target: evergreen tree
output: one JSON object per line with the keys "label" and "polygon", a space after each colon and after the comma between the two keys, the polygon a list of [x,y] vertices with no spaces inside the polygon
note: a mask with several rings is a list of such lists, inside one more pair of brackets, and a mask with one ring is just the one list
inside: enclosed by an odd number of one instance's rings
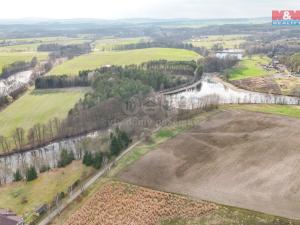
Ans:
{"label": "evergreen tree", "polygon": [[114,136],[111,141],[110,148],[111,154],[115,156],[117,156],[120,152],[122,148],[122,144],[119,140],[118,137]]}
{"label": "evergreen tree", "polygon": [[126,132],[122,131],[120,131],[119,134],[119,139],[121,140],[123,148],[124,149],[128,147],[130,143],[130,141],[129,137]]}
{"label": "evergreen tree", "polygon": [[68,152],[67,150],[63,149],[61,152],[60,159],[58,163],[58,167],[64,167],[70,164],[75,158],[73,152],[73,151]]}
{"label": "evergreen tree", "polygon": [[26,174],[26,180],[29,182],[34,180],[37,179],[38,175],[37,176],[37,172],[35,168],[36,167],[31,166],[31,167],[27,169]]}
{"label": "evergreen tree", "polygon": [[103,159],[103,154],[101,152],[97,152],[94,157],[93,163],[93,167],[96,169],[100,169],[102,165]]}
{"label": "evergreen tree", "polygon": [[13,177],[14,175],[14,181],[17,182],[22,180],[23,178],[19,169],[16,169],[18,170],[14,173]]}
{"label": "evergreen tree", "polygon": [[93,158],[91,153],[87,151],[84,153],[83,160],[83,164],[87,166],[91,166],[93,163]]}

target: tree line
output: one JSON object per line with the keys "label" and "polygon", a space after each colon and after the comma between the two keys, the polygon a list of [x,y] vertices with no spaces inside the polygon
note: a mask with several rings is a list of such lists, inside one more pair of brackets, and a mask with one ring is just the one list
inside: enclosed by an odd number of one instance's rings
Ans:
{"label": "tree line", "polygon": [[206,57],[206,58],[198,60],[199,61],[198,63],[204,66],[203,67],[204,72],[212,73],[215,72],[221,72],[227,69],[231,68],[237,64],[239,60],[235,57],[227,57],[223,58],[213,57]]}
{"label": "tree line", "polygon": [[140,64],[140,68],[147,70],[150,70],[157,71],[162,73],[178,75],[188,75],[193,76],[195,71],[197,67],[197,65],[195,61],[177,61],[159,60],[154,60]]}
{"label": "tree line", "polygon": [[37,78],[35,82],[35,88],[38,89],[46,89],[59,88],[78,87],[86,87],[91,85],[91,81],[89,81],[88,77],[82,76],[73,76],[62,75],[58,76],[45,76]]}
{"label": "tree line", "polygon": [[121,45],[117,45],[112,47],[112,50],[122,51],[125,50],[142,49],[147,48],[171,48],[184,49],[194,51],[203,56],[205,56],[209,55],[209,50],[204,47],[197,47],[189,43],[177,42],[173,42],[168,39],[159,39],[159,40],[151,42],[142,42],[130,44]]}
{"label": "tree line", "polygon": [[280,62],[288,67],[290,71],[297,73],[300,73],[300,53],[295,53],[297,54],[289,55],[288,55],[280,57]]}
{"label": "tree line", "polygon": [[85,43],[81,44],[72,44],[68,45],[52,44],[42,44],[38,46],[37,50],[43,52],[51,52],[49,56],[51,58],[62,58],[66,57],[66,58],[70,59],[83,54],[87,54],[91,52],[91,47],[89,43]]}

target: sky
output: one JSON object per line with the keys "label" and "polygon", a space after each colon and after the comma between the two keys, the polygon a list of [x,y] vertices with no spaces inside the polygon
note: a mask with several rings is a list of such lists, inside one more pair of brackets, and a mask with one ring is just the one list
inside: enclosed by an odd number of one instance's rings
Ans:
{"label": "sky", "polygon": [[243,18],[266,17],[271,16],[272,9],[285,9],[300,10],[300,4],[299,0],[1,0],[1,8],[0,19],[38,18],[66,19],[79,18],[119,19],[126,18],[158,18],[162,19],[171,18],[191,18],[195,19],[218,18]]}

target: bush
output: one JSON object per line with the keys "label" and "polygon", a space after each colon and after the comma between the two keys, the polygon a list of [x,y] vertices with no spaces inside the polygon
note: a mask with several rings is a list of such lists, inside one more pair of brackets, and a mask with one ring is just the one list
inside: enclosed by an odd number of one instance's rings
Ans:
{"label": "bush", "polygon": [[40,169],[40,173],[42,173],[46,172],[50,170],[50,167],[45,165],[43,165]]}
{"label": "bush", "polygon": [[103,158],[103,154],[100,152],[99,152],[95,154],[93,162],[93,167],[96,169],[100,169],[102,166]]}
{"label": "bush", "polygon": [[84,165],[89,166],[93,166],[93,168],[98,169],[100,169],[102,166],[103,158],[103,154],[102,152],[98,152],[93,155],[93,154],[87,151],[87,152],[84,153],[83,162]]}
{"label": "bush", "polygon": [[118,129],[116,129],[115,134],[111,134],[111,138],[110,149],[112,155],[115,156],[119,155],[122,150],[126,149],[129,145],[131,141],[129,137],[126,132],[122,131]]}
{"label": "bush", "polygon": [[14,176],[14,181],[17,182],[22,180],[23,178],[19,169],[14,173],[13,178]]}
{"label": "bush", "polygon": [[38,178],[37,172],[35,168],[36,167],[31,166],[31,167],[27,169],[26,174],[26,181],[27,181],[29,182],[34,180]]}
{"label": "bush", "polygon": [[83,162],[83,164],[87,166],[91,166],[93,163],[93,157],[91,153],[87,151],[84,153]]}

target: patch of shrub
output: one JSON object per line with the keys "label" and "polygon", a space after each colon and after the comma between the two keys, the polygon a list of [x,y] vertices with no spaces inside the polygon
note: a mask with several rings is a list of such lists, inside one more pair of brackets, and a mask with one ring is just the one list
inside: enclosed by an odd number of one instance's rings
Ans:
{"label": "patch of shrub", "polygon": [[29,182],[34,180],[38,178],[37,172],[35,168],[35,167],[32,166],[30,167],[26,170],[26,181]]}
{"label": "patch of shrub", "polygon": [[17,182],[22,180],[23,178],[19,169],[16,169],[18,170],[14,173],[13,178],[14,176],[14,181]]}
{"label": "patch of shrub", "polygon": [[73,151],[68,152],[66,149],[63,149],[61,152],[60,159],[58,163],[58,167],[61,168],[65,167],[71,163],[75,158],[73,152]]}
{"label": "patch of shrub", "polygon": [[50,167],[45,165],[43,165],[40,169],[40,173],[48,172],[50,169]]}

